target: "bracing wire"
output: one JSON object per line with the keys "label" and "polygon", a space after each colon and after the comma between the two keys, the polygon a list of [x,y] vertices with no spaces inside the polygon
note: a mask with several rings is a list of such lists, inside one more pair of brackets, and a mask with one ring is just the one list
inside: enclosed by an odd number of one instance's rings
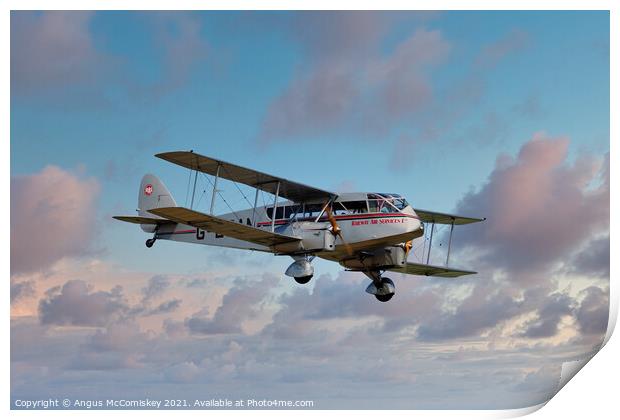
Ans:
{"label": "bracing wire", "polygon": [[187,186],[186,191],[185,202],[184,206],[187,207],[187,205],[189,197],[189,191],[191,183],[191,179],[192,171],[190,168],[189,174]]}
{"label": "bracing wire", "polygon": [[201,201],[206,194],[206,190],[203,190],[201,196],[200,195],[197,205],[196,203],[196,208],[199,208]]}
{"label": "bracing wire", "polygon": [[[231,211],[234,214],[235,218],[238,218],[238,216],[234,210],[226,200],[218,189],[216,192],[218,195],[226,205]],[[201,171],[201,175],[210,183],[212,187],[214,187],[214,183],[203,173]]]}
{"label": "bracing wire", "polygon": [[[254,205],[251,203],[243,192],[238,185],[234,180],[231,180],[232,182],[241,194],[251,208]],[[229,177],[233,178],[230,176],[230,172],[225,168],[227,167],[223,166],[224,170],[228,173]]]}
{"label": "bracing wire", "polygon": [[[422,247],[422,253],[421,260],[419,257],[419,261],[424,262],[426,253],[426,243],[429,239],[428,235],[429,235],[430,230],[425,229],[422,243],[419,244],[414,248],[412,250],[415,256],[418,257],[418,256],[416,252],[417,251]],[[436,224],[434,234],[435,236],[445,229],[447,225],[440,224],[439,227]],[[440,241],[438,247],[441,247],[442,243]]]}

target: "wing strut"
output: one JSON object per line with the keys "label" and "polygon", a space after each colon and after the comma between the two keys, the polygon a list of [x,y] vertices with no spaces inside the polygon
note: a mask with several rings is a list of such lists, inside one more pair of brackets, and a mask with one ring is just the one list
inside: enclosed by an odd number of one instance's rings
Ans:
{"label": "wing strut", "polygon": [[218,182],[221,165],[222,164],[218,163],[215,175],[215,179],[213,185],[212,197],[211,201],[210,210],[210,215],[213,215],[214,209],[215,200],[217,191],[217,184]]}
{"label": "wing strut", "polygon": [[[194,182],[192,196],[191,200],[190,209],[193,209],[194,201],[195,196],[196,188],[197,181],[198,171],[195,171]],[[190,177],[191,175],[191,170],[190,172]]]}
{"label": "wing strut", "polygon": [[281,183],[278,179],[274,197],[274,201],[272,215],[271,232],[273,233],[275,229],[275,223],[277,212],[277,201],[279,196],[280,184]]}
{"label": "wing strut", "polygon": [[451,224],[449,240],[447,253],[446,260],[446,267],[450,266],[449,265],[449,260],[451,247],[451,243],[453,234],[454,224],[454,218]]}
{"label": "wing strut", "polygon": [[427,256],[427,260],[426,264],[428,265],[430,260],[430,256],[432,247],[433,235],[435,226],[435,222],[432,223],[430,239],[429,243],[429,247]]}
{"label": "wing strut", "polygon": [[255,227],[256,227],[256,211],[258,199],[259,191],[258,185],[255,189],[255,196],[253,209],[252,218],[252,226]]}

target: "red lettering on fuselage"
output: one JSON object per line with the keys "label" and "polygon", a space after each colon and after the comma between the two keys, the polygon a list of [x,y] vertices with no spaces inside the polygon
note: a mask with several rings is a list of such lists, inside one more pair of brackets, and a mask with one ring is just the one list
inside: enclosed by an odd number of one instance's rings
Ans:
{"label": "red lettering on fuselage", "polygon": [[359,220],[355,220],[351,222],[351,226],[356,226],[372,224],[386,224],[405,223],[405,219],[403,218],[385,218],[383,219]]}

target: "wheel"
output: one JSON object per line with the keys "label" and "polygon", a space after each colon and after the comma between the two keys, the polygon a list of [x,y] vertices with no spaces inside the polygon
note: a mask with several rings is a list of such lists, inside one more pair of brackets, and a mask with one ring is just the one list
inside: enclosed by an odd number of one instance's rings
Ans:
{"label": "wheel", "polygon": [[394,295],[394,293],[389,293],[391,294],[383,295],[375,295],[376,299],[380,301],[381,302],[388,302]]}
{"label": "wheel", "polygon": [[310,281],[313,276],[311,274],[310,276],[296,277],[294,277],[295,281],[299,284],[306,284]]}
{"label": "wheel", "polygon": [[147,248],[151,248],[154,244],[155,243],[155,239],[150,239],[146,240],[145,244]]}
{"label": "wheel", "polygon": [[383,292],[380,294],[375,294],[375,297],[381,302],[386,302],[390,300],[394,296],[395,292],[395,288],[394,284],[392,280],[384,277],[385,278],[381,278],[381,285],[379,288],[378,292]]}

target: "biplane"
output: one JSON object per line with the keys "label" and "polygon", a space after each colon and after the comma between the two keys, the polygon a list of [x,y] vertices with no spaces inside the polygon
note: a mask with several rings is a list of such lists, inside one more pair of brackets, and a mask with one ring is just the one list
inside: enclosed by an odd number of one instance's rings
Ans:
{"label": "biplane", "polygon": [[[385,272],[442,277],[456,277],[476,273],[472,271],[448,267],[454,226],[480,222],[486,219],[448,214],[413,208],[403,196],[393,193],[362,192],[356,193],[336,193],[313,187],[188,151],[157,153],[157,157],[188,169],[194,173],[192,201],[189,207],[178,206],[168,189],[155,175],[147,174],[142,178],[139,190],[137,216],[114,216],[115,219],[140,225],[144,231],[154,235],[145,242],[150,249],[158,239],[266,252],[289,256],[294,260],[284,273],[300,284],[307,284],[315,274],[312,262],[315,257],[337,262],[347,270],[361,272],[372,281],[365,290],[382,302],[388,302],[396,293],[393,280],[383,276]],[[214,211],[220,178],[255,188],[254,204],[251,208],[215,216]],[[450,229],[445,266],[429,265],[435,225],[449,225]],[[209,213],[198,212],[193,207],[198,172],[213,176]],[[407,261],[414,239],[423,236],[427,225],[430,225],[430,239],[425,263]],[[259,192],[271,194],[274,200],[258,205]]]}

